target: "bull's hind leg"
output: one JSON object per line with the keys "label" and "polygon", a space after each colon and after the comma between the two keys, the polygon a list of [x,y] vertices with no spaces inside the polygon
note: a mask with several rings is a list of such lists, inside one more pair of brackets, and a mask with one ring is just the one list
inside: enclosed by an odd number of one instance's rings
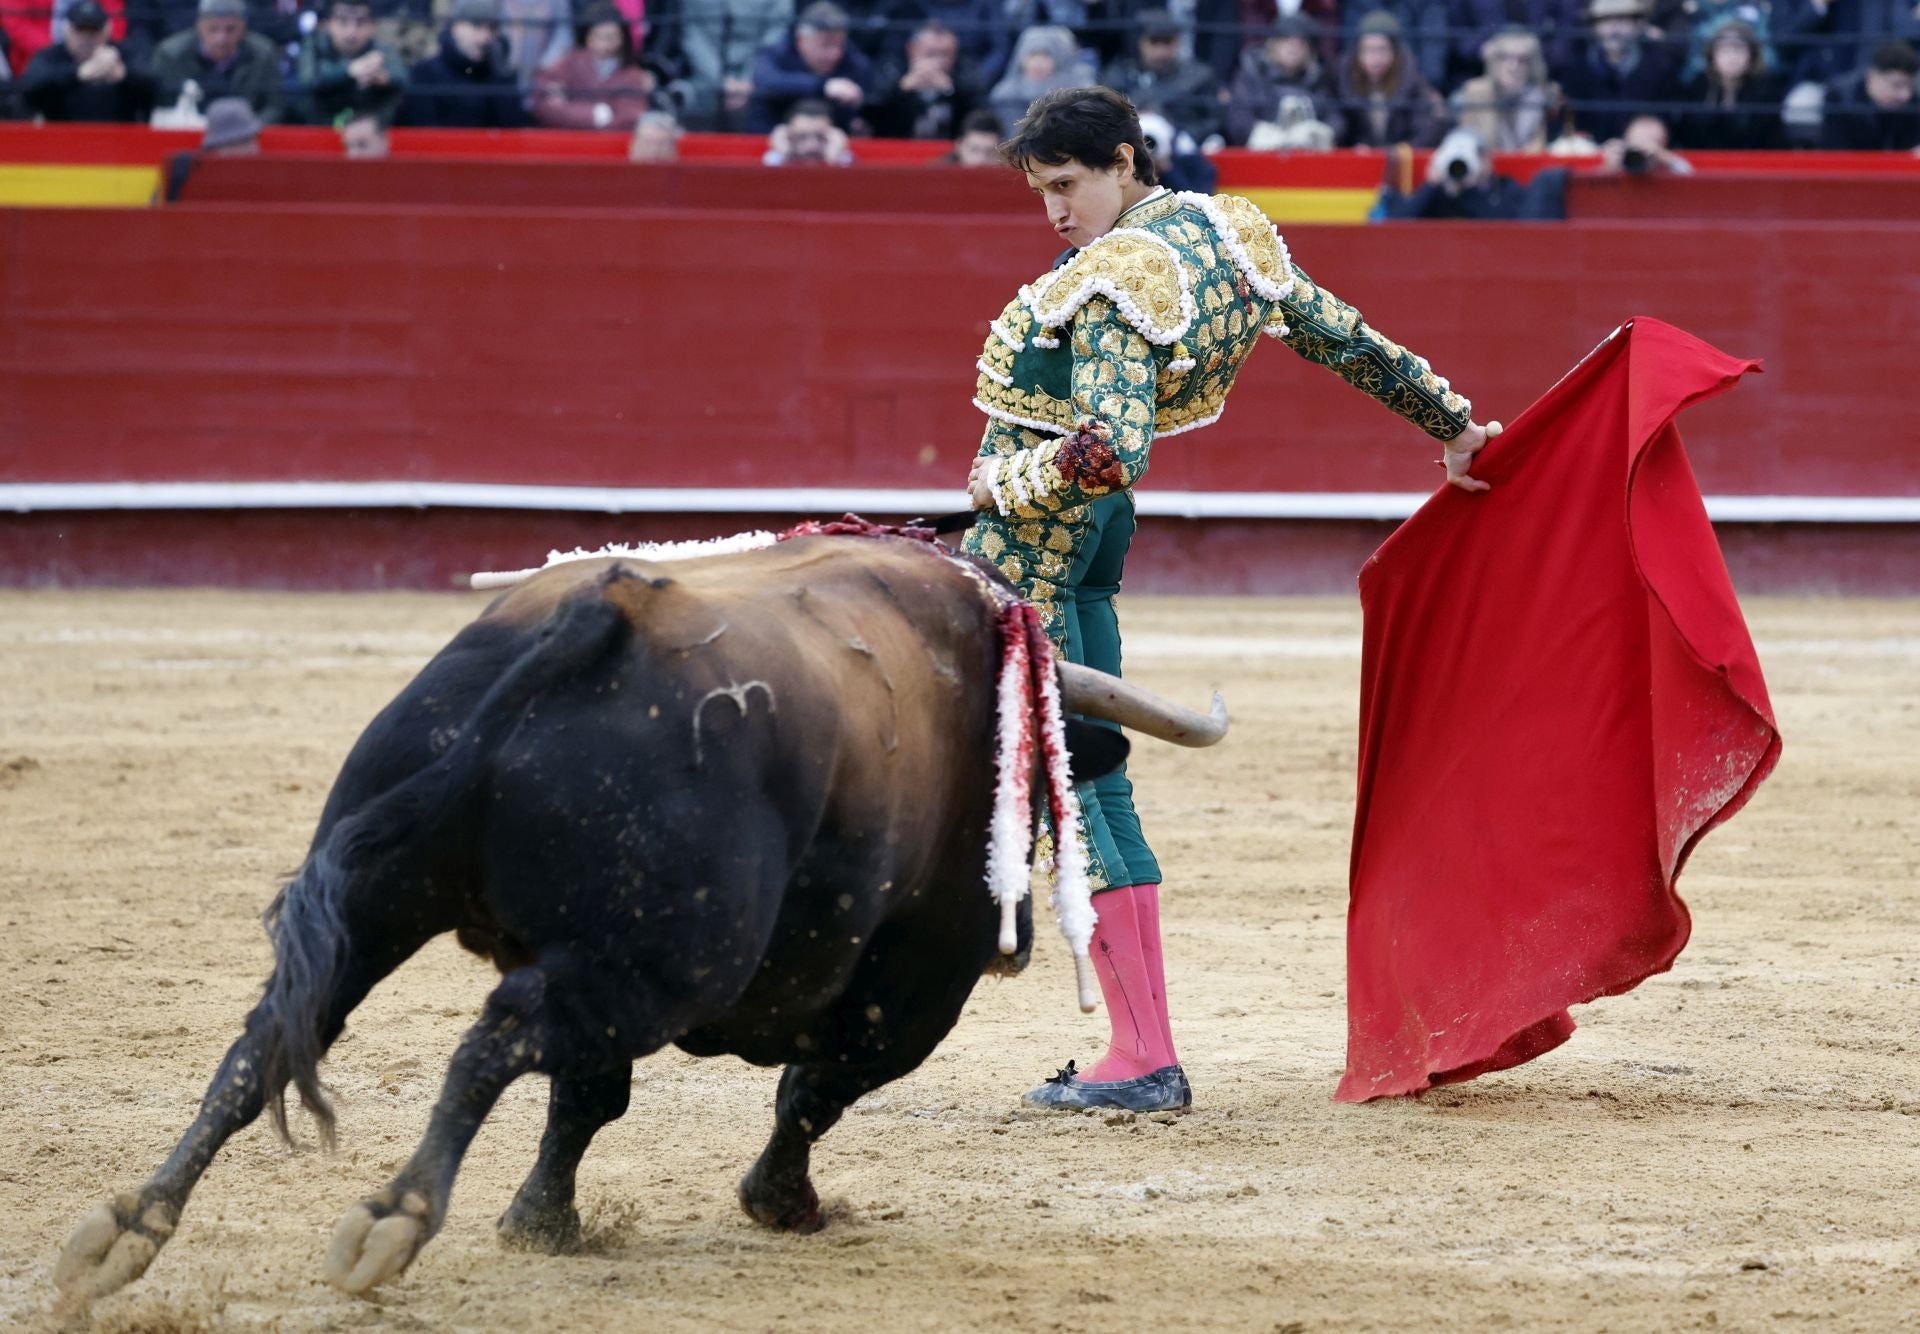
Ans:
{"label": "bull's hind leg", "polygon": [[[258,1118],[272,1092],[264,1080],[273,1024],[267,1001],[249,1013],[243,1035],[231,1046],[204,1095],[198,1115],[169,1157],[139,1190],[122,1192],[90,1212],[73,1232],[54,1268],[54,1282],[67,1297],[84,1302],[105,1296],[140,1277],[172,1235],[190,1195],[220,1149],[234,1135]],[[323,1051],[343,1030],[347,1016],[376,984],[409,955],[417,941],[390,941],[378,952],[351,948],[333,991],[323,1001]]]}
{"label": "bull's hind leg", "polygon": [[536,1164],[498,1225],[501,1238],[510,1245],[552,1253],[568,1251],[580,1244],[581,1224],[575,1205],[576,1171],[595,1133],[627,1111],[631,1088],[631,1063],[622,1063],[616,1067],[584,1073],[569,1071],[554,1074],[550,1090],[548,1120]]}
{"label": "bull's hind leg", "polygon": [[475,1134],[506,1087],[522,1075],[545,1067],[555,1045],[546,1003],[547,976],[539,966],[528,966],[510,972],[490,996],[481,1018],[464,1036],[453,1057],[426,1135],[408,1162],[383,1190],[350,1209],[337,1225],[322,1264],[323,1277],[347,1292],[359,1294],[402,1273],[443,1223],[459,1165]]}

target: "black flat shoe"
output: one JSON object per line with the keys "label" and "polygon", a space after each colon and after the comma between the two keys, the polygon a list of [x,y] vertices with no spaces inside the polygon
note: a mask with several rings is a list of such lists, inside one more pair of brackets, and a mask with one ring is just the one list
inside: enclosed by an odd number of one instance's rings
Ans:
{"label": "black flat shoe", "polygon": [[1163,1067],[1147,1075],[1120,1081],[1090,1081],[1080,1077],[1072,1060],[1039,1087],[1026,1092],[1022,1100],[1029,1106],[1062,1110],[1115,1109],[1137,1112],[1179,1111],[1191,1108],[1193,1091],[1180,1065]]}

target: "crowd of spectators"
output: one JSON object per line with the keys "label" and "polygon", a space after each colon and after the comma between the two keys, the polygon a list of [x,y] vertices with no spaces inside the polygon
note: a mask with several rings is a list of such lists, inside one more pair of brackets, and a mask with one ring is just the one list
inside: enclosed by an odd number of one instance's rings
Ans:
{"label": "crowd of spectators", "polygon": [[1672,150],[1799,147],[1920,148],[1920,100],[1915,93],[1920,7],[1914,0],[806,0],[662,0],[0,0],[0,113],[46,120],[203,124],[215,103],[236,98],[260,121],[335,125],[367,154],[382,150],[388,125],[509,128],[532,124],[626,134],[639,161],[671,155],[682,127],[768,134],[770,161],[837,160],[860,135],[951,141],[958,162],[1049,89],[1098,81],[1120,90],[1164,126],[1165,152],[1197,158],[1224,144],[1268,149],[1439,144],[1452,131],[1471,131],[1485,151],[1602,151],[1612,162],[1653,162],[1626,138]]}

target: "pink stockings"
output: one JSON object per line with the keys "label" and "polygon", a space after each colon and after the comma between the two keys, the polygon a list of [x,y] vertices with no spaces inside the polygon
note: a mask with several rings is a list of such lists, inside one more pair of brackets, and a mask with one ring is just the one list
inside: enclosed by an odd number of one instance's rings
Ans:
{"label": "pink stockings", "polygon": [[1094,903],[1098,917],[1090,952],[1111,1024],[1111,1041],[1105,1057],[1081,1078],[1093,1081],[1114,1081],[1136,1078],[1178,1063],[1171,1033],[1166,1002],[1157,885],[1147,884],[1117,888],[1097,894]]}

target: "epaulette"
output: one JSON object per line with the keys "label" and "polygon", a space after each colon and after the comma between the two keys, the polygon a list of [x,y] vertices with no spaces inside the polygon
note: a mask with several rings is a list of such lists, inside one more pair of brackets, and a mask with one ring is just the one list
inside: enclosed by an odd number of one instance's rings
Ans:
{"label": "epaulette", "polygon": [[1177,198],[1203,212],[1234,264],[1238,267],[1253,290],[1268,301],[1277,303],[1292,293],[1294,275],[1288,251],[1274,224],[1253,202],[1235,195],[1210,196],[1195,192],[1181,192]]}
{"label": "epaulette", "polygon": [[1028,289],[1027,302],[1036,322],[1051,338],[1068,326],[1077,311],[1095,296],[1105,296],[1124,319],[1152,344],[1171,345],[1185,334],[1198,313],[1180,257],[1170,242],[1144,229],[1125,228],[1112,231],[1085,247],[1064,266],[1045,275]]}

